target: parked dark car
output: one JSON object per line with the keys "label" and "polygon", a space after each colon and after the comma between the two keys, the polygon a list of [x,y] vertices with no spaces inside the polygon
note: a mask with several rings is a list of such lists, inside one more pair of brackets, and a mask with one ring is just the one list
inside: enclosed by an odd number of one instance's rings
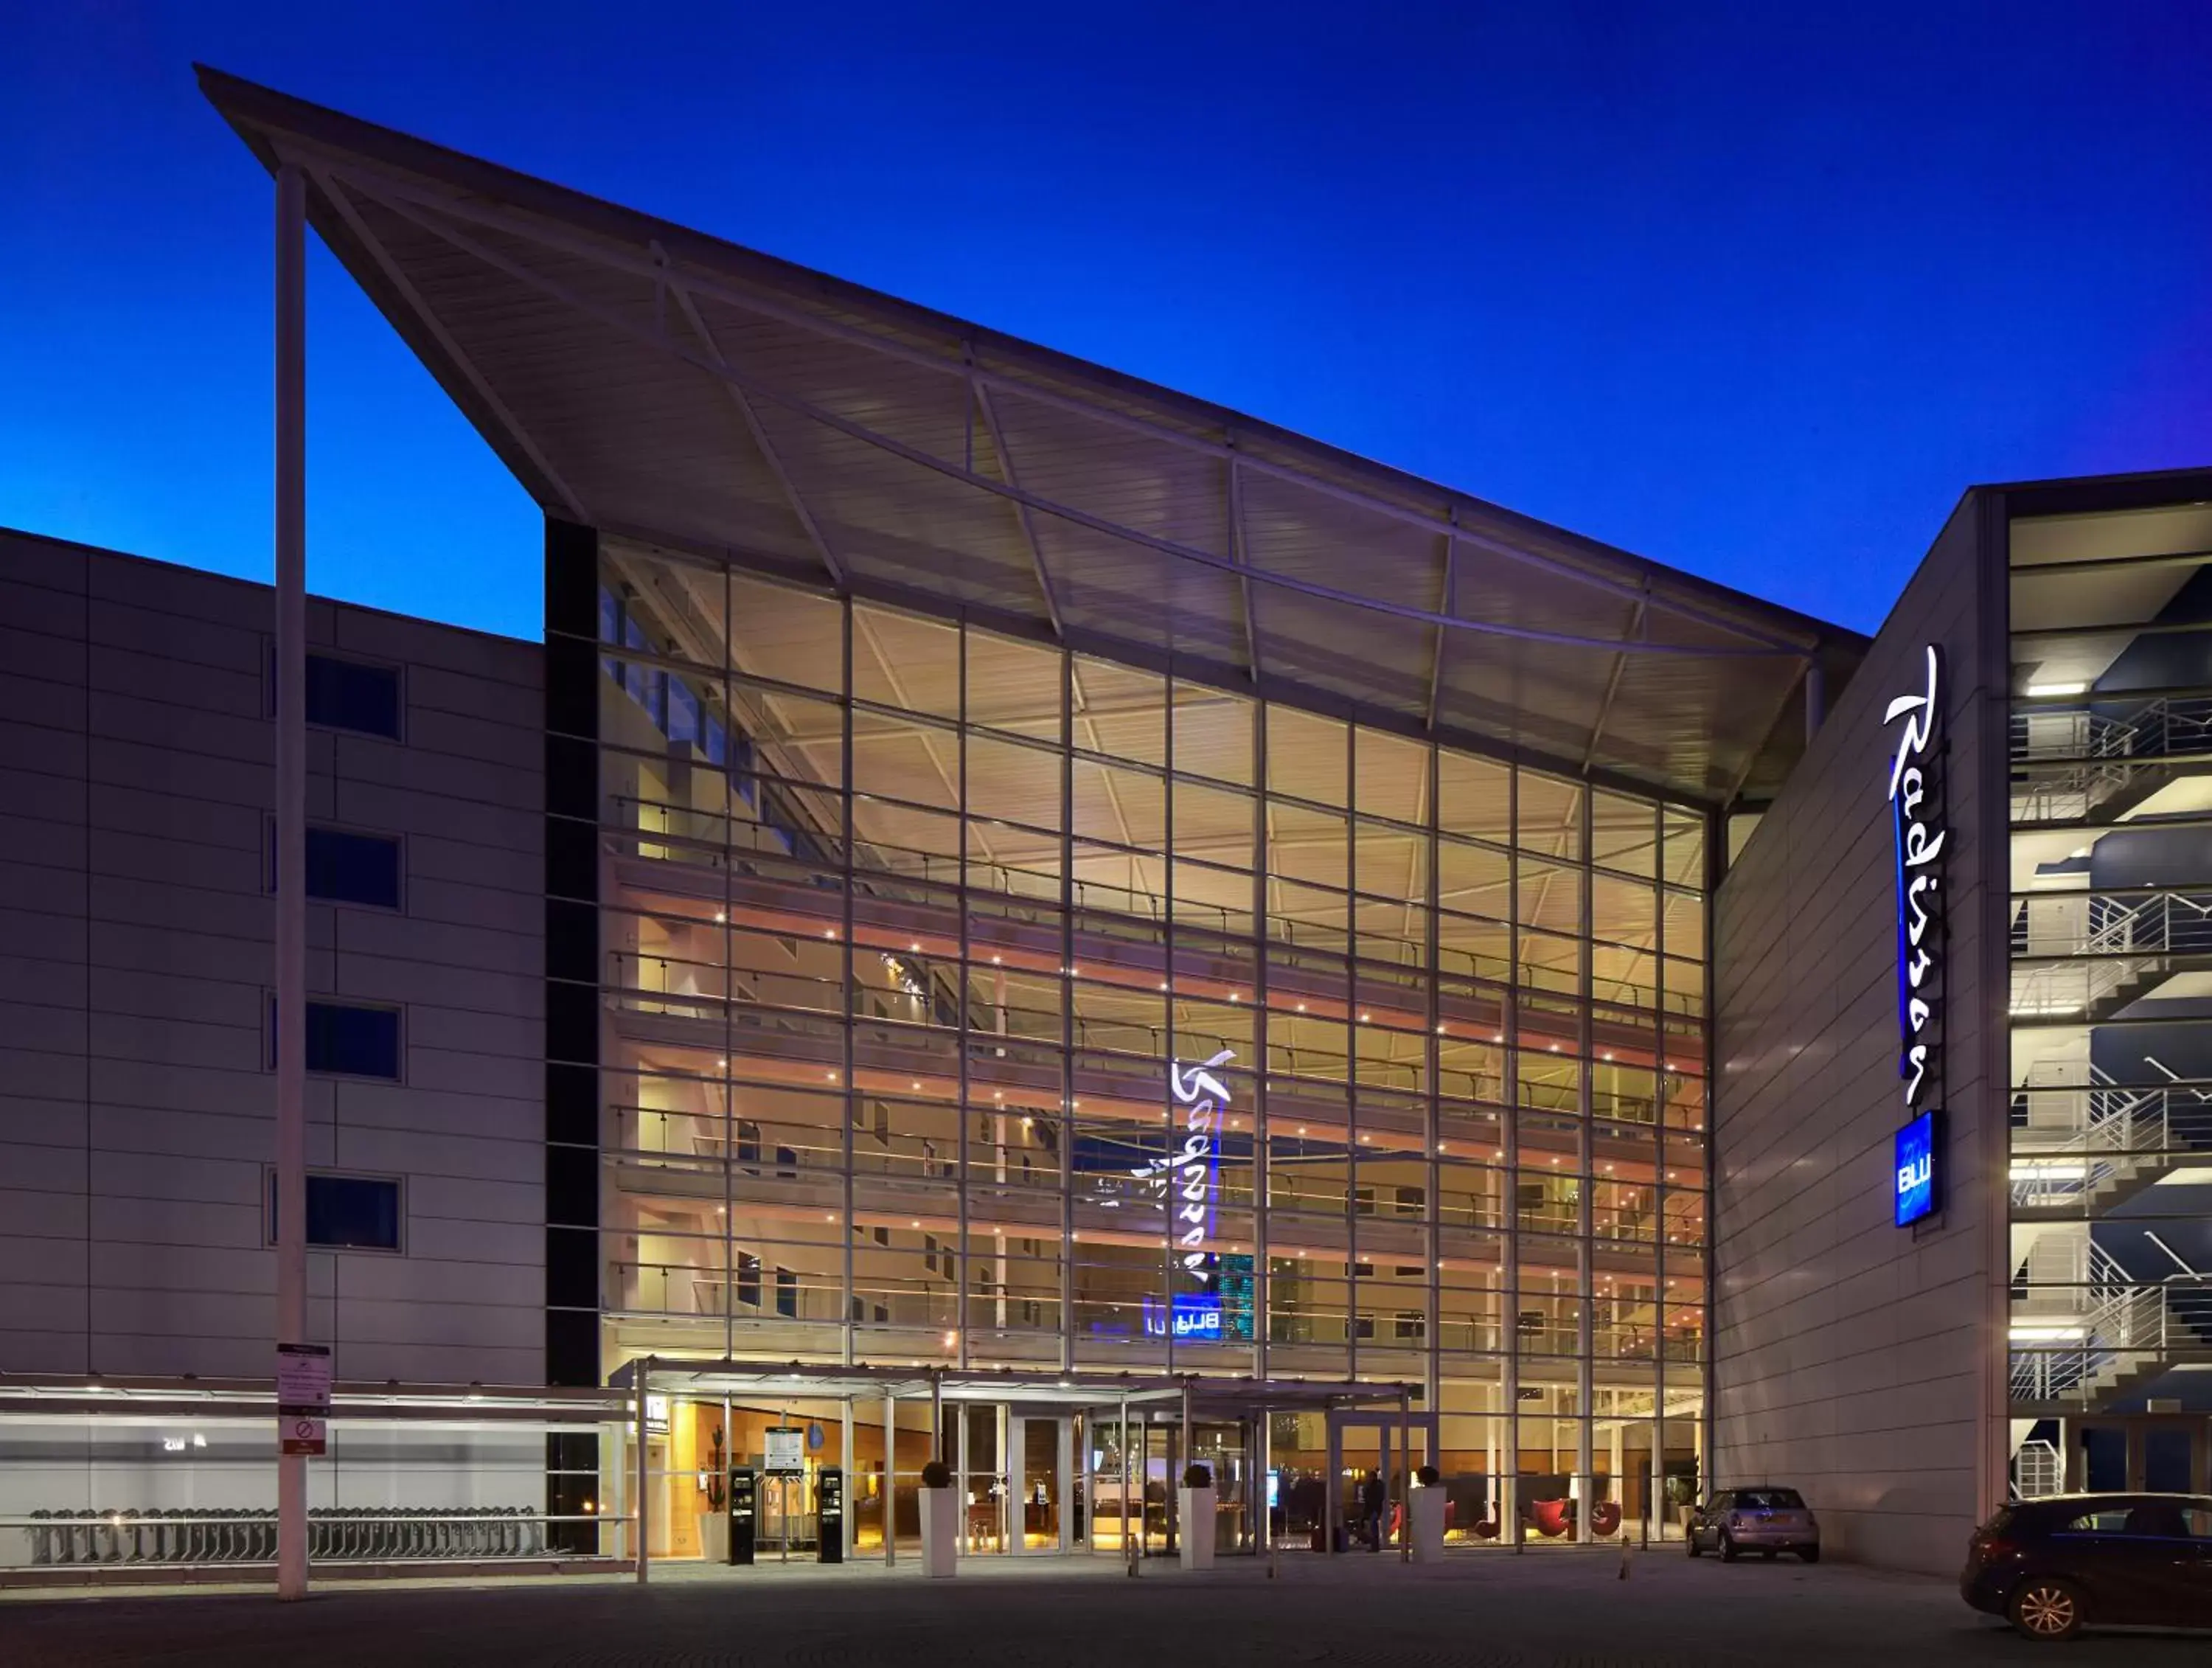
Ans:
{"label": "parked dark car", "polygon": [[1769,1561],[1784,1550],[1795,1553],[1807,1563],[1818,1562],[1820,1553],[1819,1522],[1795,1488],[1764,1485],[1718,1491],[1692,1513],[1686,1537],[1688,1555],[1694,1558],[1710,1548],[1729,1562],[1747,1551],[1756,1551]]}
{"label": "parked dark car", "polygon": [[2066,1640],[2085,1626],[2112,1624],[2212,1628],[2212,1497],[2157,1494],[2087,1494],[2012,1502],[1973,1532],[1960,1581],[1961,1596],[1974,1609],[2006,1617],[2020,1633],[2038,1640]]}

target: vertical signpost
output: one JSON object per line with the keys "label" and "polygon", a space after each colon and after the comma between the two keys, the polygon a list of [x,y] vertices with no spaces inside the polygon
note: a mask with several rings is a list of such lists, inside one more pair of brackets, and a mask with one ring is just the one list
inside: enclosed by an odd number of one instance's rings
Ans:
{"label": "vertical signpost", "polygon": [[[275,445],[276,921],[275,940],[276,1307],[280,1420],[286,1399],[282,1381],[287,1357],[305,1358],[307,1348],[305,1131],[306,971],[305,822],[306,819],[305,627],[305,180],[298,166],[287,162],[278,171],[276,189]],[[304,1597],[307,1583],[307,1454],[321,1448],[293,1446],[279,1434],[277,1586],[280,1600]],[[324,1352],[322,1412],[327,1412],[328,1359]]]}
{"label": "vertical signpost", "polygon": [[1890,770],[1888,790],[1894,830],[1898,903],[1899,1070],[1907,1122],[1895,1133],[1893,1152],[1893,1221],[1903,1228],[1933,1216],[1940,1205],[1941,1103],[1943,1097],[1945,974],[1943,860],[1949,833],[1943,792],[1942,654],[1931,643],[1925,648],[1922,691],[1893,698],[1885,711],[1884,723],[1902,725]]}

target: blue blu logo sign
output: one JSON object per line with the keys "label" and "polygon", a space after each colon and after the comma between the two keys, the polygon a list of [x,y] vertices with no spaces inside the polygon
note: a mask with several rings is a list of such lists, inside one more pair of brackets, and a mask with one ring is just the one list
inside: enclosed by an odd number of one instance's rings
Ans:
{"label": "blue blu logo sign", "polygon": [[1142,1303],[1144,1330],[1149,1336],[1167,1336],[1170,1331],[1175,1338],[1218,1342],[1223,1335],[1223,1318],[1219,1299],[1210,1294],[1176,1294],[1171,1309],[1155,1296],[1146,1295]]}
{"label": "blue blu logo sign", "polygon": [[1936,1206],[1936,1113],[1933,1109],[1923,1112],[1896,1131],[1893,1146],[1894,1222],[1904,1227],[1930,1215]]}

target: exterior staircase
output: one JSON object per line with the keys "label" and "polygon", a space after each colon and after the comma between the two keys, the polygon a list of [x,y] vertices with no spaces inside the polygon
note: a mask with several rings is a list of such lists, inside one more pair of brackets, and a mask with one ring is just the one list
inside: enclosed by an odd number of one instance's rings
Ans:
{"label": "exterior staircase", "polygon": [[2055,1022],[2095,1025],[2115,1020],[2177,973],[2212,967],[2212,902],[2175,892],[2150,894],[2054,892],[2020,902],[2011,925],[2012,969],[2009,1013],[2014,1023]]}
{"label": "exterior staircase", "polygon": [[2011,1399],[2015,1406],[2091,1411],[2126,1401],[2171,1369],[2179,1357],[2202,1359],[2212,1349],[2212,1277],[2183,1274],[2157,1283],[2136,1280],[2094,1243],[2083,1241],[2088,1279],[2082,1283],[2046,1284],[2016,1279],[2012,1309]]}
{"label": "exterior staircase", "polygon": [[2172,781],[2212,766],[2212,703],[2158,698],[2123,716],[2090,708],[2042,710],[2015,714],[2011,725],[2012,811],[2014,826],[2057,822],[2107,824],[2120,823]]}
{"label": "exterior staircase", "polygon": [[2100,1068],[2087,1065],[2087,1083],[2056,1085],[2035,1081],[2014,1093],[2009,1187],[2014,1215],[2020,1218],[2100,1216],[2160,1178],[2180,1156],[2174,1136],[2176,1095],[2204,1104],[2209,1092],[2178,1086],[2137,1088],[2118,1086]]}

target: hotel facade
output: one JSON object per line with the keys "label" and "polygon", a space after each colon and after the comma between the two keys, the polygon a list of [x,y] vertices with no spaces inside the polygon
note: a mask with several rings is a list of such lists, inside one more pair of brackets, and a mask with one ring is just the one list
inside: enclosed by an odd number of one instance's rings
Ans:
{"label": "hotel facade", "polygon": [[[338,1380],[328,1453],[309,1469],[325,1560],[584,1563],[720,1555],[732,1465],[755,1474],[757,1533],[808,1555],[911,1550],[922,1463],[951,1465],[970,1557],[1334,1544],[1370,1469],[1395,1499],[1433,1466],[1455,1546],[1679,1538],[1681,1508],[1716,1485],[1798,1482],[1844,1556],[1938,1568],[2006,1490],[2205,1477],[2208,1431],[2201,1106],[2192,887],[2212,898],[2196,791],[2204,477],[1973,490],[1873,642],[1217,409],[208,71],[207,94],[265,166],[303,180],[308,221],[546,511],[543,647],[318,603],[309,673],[310,1330]],[[200,1520],[274,1504],[269,593],[23,535],[8,544],[8,908],[9,1264],[0,1300],[0,1580],[222,1561]],[[1193,1459],[1215,1473],[1216,1522],[1182,1524],[1173,1484]],[[833,1470],[850,1509],[817,1514]]]}

